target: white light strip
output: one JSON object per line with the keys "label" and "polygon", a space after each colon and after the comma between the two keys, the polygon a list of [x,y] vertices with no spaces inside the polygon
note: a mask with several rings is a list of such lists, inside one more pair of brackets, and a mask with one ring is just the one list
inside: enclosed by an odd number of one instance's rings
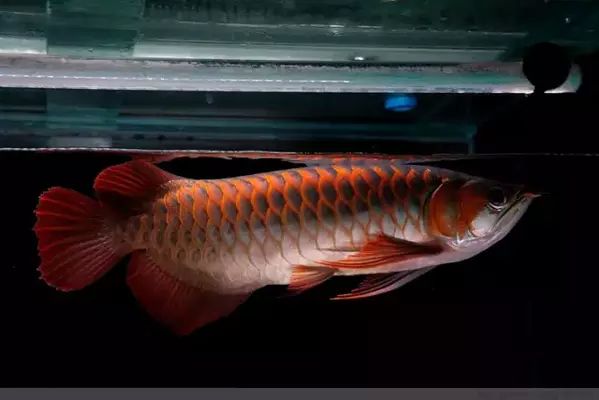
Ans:
{"label": "white light strip", "polygon": [[299,62],[330,62],[375,61],[381,63],[418,63],[422,64],[441,63],[449,64],[458,63],[474,63],[494,61],[501,55],[502,50],[494,49],[397,48],[389,47],[339,46],[241,44],[232,45],[211,43],[182,43],[156,41],[152,42],[140,42],[135,45],[132,57],[148,59],[166,59],[250,61]]}
{"label": "white light strip", "polygon": [[[378,66],[286,65],[273,63],[250,66],[240,63],[140,60],[81,59],[54,57],[41,55],[19,56],[0,55],[0,87],[82,89],[192,91],[312,92],[389,92],[432,93],[441,92],[474,93],[528,93],[533,89],[520,72],[520,64],[475,64],[455,66],[438,66],[384,67]],[[556,91],[571,92],[577,87],[577,69],[573,69],[572,79]]]}

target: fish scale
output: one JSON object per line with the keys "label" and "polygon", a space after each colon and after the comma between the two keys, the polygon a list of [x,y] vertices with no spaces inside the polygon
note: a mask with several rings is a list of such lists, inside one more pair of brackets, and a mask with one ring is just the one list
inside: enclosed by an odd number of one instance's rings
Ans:
{"label": "fish scale", "polygon": [[[237,242],[238,237],[249,234],[250,238],[256,240],[255,229],[265,226],[264,234],[270,236],[270,240],[281,242],[280,236],[270,234],[269,226],[283,226],[280,216],[284,208],[294,221],[305,221],[297,227],[308,232],[309,236],[317,239],[319,231],[325,231],[333,236],[344,229],[351,234],[351,239],[355,241],[355,227],[357,218],[363,232],[360,236],[370,233],[371,229],[383,230],[383,217],[389,216],[401,231],[405,231],[405,225],[398,224],[392,204],[413,202],[420,204],[420,199],[405,195],[405,190],[410,188],[408,181],[414,180],[415,170],[411,169],[406,173],[399,169],[358,167],[350,168],[337,167],[327,169],[315,168],[289,173],[265,175],[246,178],[208,182],[204,181],[182,188],[176,194],[170,193],[160,202],[163,207],[156,209],[152,222],[150,235],[152,242],[160,247],[165,243],[185,250],[188,246],[188,241],[178,239],[185,235],[178,234],[175,241],[172,233],[179,228],[189,231],[188,235],[199,239],[196,244],[201,246],[214,239],[211,244],[217,246],[226,244],[222,232],[225,221],[234,226],[233,244]],[[413,221],[419,220],[416,208],[403,206],[408,218]],[[183,223],[187,218],[181,215],[191,215],[195,225],[191,227]],[[370,210],[364,224],[360,224],[361,214],[365,210]],[[217,236],[204,235],[207,230],[217,231]],[[238,225],[240,221],[235,215],[240,215],[248,224]],[[296,193],[304,192],[298,205]],[[348,187],[344,182],[352,184],[352,193],[348,193]],[[353,193],[358,194],[361,200],[350,198]],[[204,234],[193,235],[194,228]],[[181,196],[191,201],[181,201]],[[265,240],[258,240],[263,246]],[[270,218],[266,218],[268,210]]]}
{"label": "fish scale", "polygon": [[[307,246],[319,248],[335,247],[339,245],[354,246],[368,236],[377,232],[400,233],[400,238],[413,231],[422,236],[423,227],[420,215],[425,193],[430,193],[435,187],[432,183],[441,182],[429,169],[401,168],[389,165],[375,166],[338,166],[327,168],[315,167],[236,178],[207,181],[197,181],[179,188],[176,192],[168,193],[159,201],[160,207],[155,207],[150,236],[150,243],[175,255],[183,251],[185,260],[193,261],[192,252],[195,247],[209,247],[215,250],[218,259],[231,260],[241,268],[240,257],[231,255],[240,253],[248,256],[257,249],[262,254],[253,258],[263,259],[270,266],[278,266],[273,262],[314,261],[316,257],[306,258],[301,249]],[[206,252],[204,261],[209,261],[211,252]],[[326,257],[326,251],[315,254]]]}

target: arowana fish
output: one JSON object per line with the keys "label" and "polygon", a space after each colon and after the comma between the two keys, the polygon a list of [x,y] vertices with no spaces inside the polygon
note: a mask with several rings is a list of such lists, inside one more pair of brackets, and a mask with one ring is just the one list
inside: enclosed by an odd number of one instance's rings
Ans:
{"label": "arowana fish", "polygon": [[98,280],[128,254],[132,254],[128,268],[127,283],[136,298],[149,314],[178,334],[184,335],[230,314],[256,290],[267,285],[287,285],[290,293],[300,293],[338,275],[367,275],[361,285],[349,293],[339,295],[334,299],[354,299],[377,295],[397,288],[438,265],[456,262],[475,256],[505,237],[523,215],[536,195],[516,185],[508,185],[447,170],[386,160],[333,163],[225,179],[195,180],[175,176],[143,160],[136,160],[104,169],[93,183],[98,201],[66,188],[55,187],[42,194],[35,212],[41,277],[49,285],[64,291],[80,290]]}

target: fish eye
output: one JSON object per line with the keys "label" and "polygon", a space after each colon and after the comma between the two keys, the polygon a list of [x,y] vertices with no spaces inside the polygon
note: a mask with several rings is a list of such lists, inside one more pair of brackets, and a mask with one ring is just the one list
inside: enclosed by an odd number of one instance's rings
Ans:
{"label": "fish eye", "polygon": [[502,208],[507,202],[507,195],[504,189],[500,187],[493,187],[488,193],[488,200],[490,205],[494,208]]}

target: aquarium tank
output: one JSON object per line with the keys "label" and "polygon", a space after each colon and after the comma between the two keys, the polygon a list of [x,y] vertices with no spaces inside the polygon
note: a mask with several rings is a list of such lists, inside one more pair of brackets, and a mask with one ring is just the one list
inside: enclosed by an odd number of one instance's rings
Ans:
{"label": "aquarium tank", "polygon": [[591,0],[454,0],[0,0],[0,164],[3,180],[2,338],[5,366],[0,386],[279,387],[592,387],[599,383],[594,365],[598,357],[597,282],[595,178],[599,167],[597,82],[599,33],[599,2]]}

